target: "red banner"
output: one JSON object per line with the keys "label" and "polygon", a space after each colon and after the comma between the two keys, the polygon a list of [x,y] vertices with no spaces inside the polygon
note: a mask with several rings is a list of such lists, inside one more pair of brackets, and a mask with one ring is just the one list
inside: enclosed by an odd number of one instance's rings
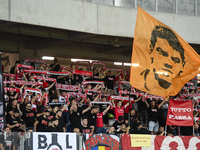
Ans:
{"label": "red banner", "polygon": [[[121,142],[122,150],[197,150],[200,146],[200,137],[184,136],[173,136],[175,137],[167,136],[159,136],[151,135],[151,146],[149,147],[141,146],[143,147],[131,147],[131,139],[130,134],[122,134],[121,137]],[[133,143],[132,143],[133,145],[135,144]]]}
{"label": "red banner", "polygon": [[188,101],[179,101],[170,99],[169,106],[168,110],[167,119],[166,125],[183,126],[191,126],[195,125],[193,123],[193,113],[192,100]]}

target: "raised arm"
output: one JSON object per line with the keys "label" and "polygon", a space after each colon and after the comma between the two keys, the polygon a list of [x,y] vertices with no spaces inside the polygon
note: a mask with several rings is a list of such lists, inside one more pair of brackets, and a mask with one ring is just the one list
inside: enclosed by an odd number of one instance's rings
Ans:
{"label": "raised arm", "polygon": [[131,102],[129,102],[123,106],[126,108],[129,104],[130,105]]}
{"label": "raised arm", "polygon": [[149,108],[149,104],[148,103],[146,100],[146,97],[144,101],[147,107],[148,108]]}
{"label": "raised arm", "polygon": [[60,92],[58,88],[56,91],[57,92],[57,96],[60,97],[60,95],[61,97]]}
{"label": "raised arm", "polygon": [[103,111],[103,115],[105,115],[108,111],[110,109],[110,105]]}
{"label": "raised arm", "polygon": [[159,110],[164,103],[165,101],[165,99],[158,105],[158,108]]}
{"label": "raised arm", "polygon": [[114,109],[115,106],[114,99],[111,100],[113,107]]}
{"label": "raised arm", "polygon": [[32,105],[35,101],[38,95],[37,93],[36,95],[32,97],[31,102]]}
{"label": "raised arm", "polygon": [[83,114],[90,110],[92,106],[91,102],[88,107],[82,111],[82,115]]}
{"label": "raised arm", "polygon": [[94,99],[93,101],[97,101],[99,97],[99,93]]}
{"label": "raised arm", "polygon": [[61,110],[62,112],[70,105],[68,104],[64,106]]}
{"label": "raised arm", "polygon": [[55,83],[54,81],[50,86],[45,89],[48,90],[52,88]]}
{"label": "raised arm", "polygon": [[141,100],[142,97],[139,97],[139,98],[135,100],[135,103]]}

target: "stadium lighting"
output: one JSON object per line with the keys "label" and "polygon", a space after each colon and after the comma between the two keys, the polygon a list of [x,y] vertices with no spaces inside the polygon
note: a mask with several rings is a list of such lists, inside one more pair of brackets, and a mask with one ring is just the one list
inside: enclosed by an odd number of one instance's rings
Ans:
{"label": "stadium lighting", "polygon": [[71,62],[84,61],[90,61],[88,62],[92,63],[92,61],[96,61],[98,60],[93,60],[81,59],[71,58]]}
{"label": "stadium lighting", "polygon": [[134,67],[138,67],[140,65],[136,63],[135,63],[130,64]]}
{"label": "stadium lighting", "polygon": [[42,59],[47,60],[54,60],[54,57],[47,56],[43,56]]}
{"label": "stadium lighting", "polygon": [[131,66],[131,63],[124,63],[124,66]]}
{"label": "stadium lighting", "polygon": [[122,62],[114,62],[114,65],[122,65]]}

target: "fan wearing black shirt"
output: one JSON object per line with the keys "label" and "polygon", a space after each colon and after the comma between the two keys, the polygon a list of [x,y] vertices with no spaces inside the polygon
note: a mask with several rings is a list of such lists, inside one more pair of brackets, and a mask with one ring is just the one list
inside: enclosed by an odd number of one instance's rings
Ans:
{"label": "fan wearing black shirt", "polygon": [[122,116],[118,116],[118,119],[113,125],[115,129],[115,131],[119,131],[121,129],[121,125],[124,121],[124,117]]}
{"label": "fan wearing black shirt", "polygon": [[129,134],[129,131],[130,127],[126,127],[126,123],[124,122],[122,122],[121,125],[121,127],[119,131],[115,132],[117,134]]}
{"label": "fan wearing black shirt", "polygon": [[19,111],[18,110],[14,110],[13,115],[11,116],[12,117],[7,120],[7,126],[12,130],[10,131],[16,132],[20,131],[19,130],[20,125],[21,127],[21,121],[19,117]]}
{"label": "fan wearing black shirt", "polygon": [[95,80],[99,80],[99,73],[97,69],[95,68],[93,68],[93,78],[91,79]]}
{"label": "fan wearing black shirt", "polygon": [[93,129],[95,129],[96,125],[97,114],[99,111],[99,107],[96,105],[95,105],[91,107],[91,111],[89,111],[85,114],[88,120],[88,125]]}
{"label": "fan wearing black shirt", "polygon": [[57,110],[55,117],[58,121],[58,131],[56,132],[66,132],[64,121],[62,119],[62,111],[61,110]]}
{"label": "fan wearing black shirt", "polygon": [[16,112],[18,110],[17,105],[17,99],[16,99],[12,101],[11,106],[8,106],[7,110],[7,114],[6,118],[7,120],[12,117],[10,116],[13,116],[15,110]]}
{"label": "fan wearing black shirt", "polygon": [[58,124],[59,122],[57,118],[52,118],[54,119],[50,119],[52,120],[48,122],[50,122],[49,125],[46,130],[48,132],[58,132]]}
{"label": "fan wearing black shirt", "polygon": [[15,63],[15,67],[14,65],[10,70],[10,74],[16,74],[17,66],[17,65],[21,63],[18,61],[16,61]]}
{"label": "fan wearing black shirt", "polygon": [[35,122],[34,125],[34,131],[37,132],[45,132],[47,128],[48,124],[48,120],[49,122],[48,117],[50,115],[50,111],[49,110],[45,110],[43,114],[44,115],[39,116]]}
{"label": "fan wearing black shirt", "polygon": [[139,114],[138,118],[139,116],[139,120],[143,125],[143,127],[147,127],[148,116],[147,115],[147,107],[144,100],[140,99],[137,103],[138,103],[138,110]]}
{"label": "fan wearing black shirt", "polygon": [[80,127],[81,133],[88,133],[89,134],[90,133],[94,133],[94,129],[89,127],[87,117],[83,116],[82,119],[82,126]]}
{"label": "fan wearing black shirt", "polygon": [[[136,117],[134,108],[131,108],[130,111],[130,124],[131,130],[137,129],[136,128],[136,123],[139,122],[138,118]],[[125,116],[125,121],[128,121],[128,115]]]}
{"label": "fan wearing black shirt", "polygon": [[111,70],[109,70],[104,79],[105,82],[108,90],[108,93],[110,93],[110,91],[114,89],[114,81],[115,75],[112,75],[112,74]]}
{"label": "fan wearing black shirt", "polygon": [[160,126],[158,131],[156,135],[164,136],[165,133],[164,128],[163,126]]}
{"label": "fan wearing black shirt", "polygon": [[154,131],[155,136],[157,134],[159,125],[158,120],[158,108],[159,110],[164,103],[166,101],[164,100],[157,106],[156,107],[155,102],[153,99],[150,103],[150,106],[146,100],[145,98],[145,104],[147,105],[149,118],[149,129],[151,132],[152,135]]}
{"label": "fan wearing black shirt", "polygon": [[58,63],[58,59],[56,58],[54,58],[54,63],[52,65],[51,63],[49,67],[51,71],[59,71],[60,69],[60,65]]}
{"label": "fan wearing black shirt", "polygon": [[23,113],[26,109],[26,106],[29,102],[29,95],[26,95],[26,96],[22,98],[22,100],[20,104],[20,109]]}
{"label": "fan wearing black shirt", "polygon": [[33,110],[31,110],[31,106],[32,107],[31,103],[27,103],[25,109],[27,109],[23,112],[22,117],[22,118],[26,123],[26,127],[32,127],[33,128],[34,127],[34,123],[37,116],[37,113]]}
{"label": "fan wearing black shirt", "polygon": [[147,129],[142,127],[142,123],[138,122],[136,125],[136,130],[134,130],[133,134],[151,134],[151,132]]}
{"label": "fan wearing black shirt", "polygon": [[77,104],[75,103],[73,103],[70,108],[70,119],[69,117],[70,121],[70,127],[72,132],[74,128],[80,128],[81,126],[81,120],[82,114],[86,113],[91,107],[92,105],[90,104],[86,109],[82,110],[82,108],[77,106]]}

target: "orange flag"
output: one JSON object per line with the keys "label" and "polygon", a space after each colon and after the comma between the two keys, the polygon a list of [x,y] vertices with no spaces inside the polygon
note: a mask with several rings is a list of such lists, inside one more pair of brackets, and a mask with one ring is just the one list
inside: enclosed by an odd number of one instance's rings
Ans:
{"label": "orange flag", "polygon": [[131,68],[130,85],[138,89],[149,93],[167,98],[170,96],[175,96],[187,82],[193,78],[199,73],[200,63],[200,57],[186,41],[180,37],[177,33],[167,26],[154,18],[146,12],[139,7],[138,9],[137,16],[135,31],[131,64],[132,62]]}

